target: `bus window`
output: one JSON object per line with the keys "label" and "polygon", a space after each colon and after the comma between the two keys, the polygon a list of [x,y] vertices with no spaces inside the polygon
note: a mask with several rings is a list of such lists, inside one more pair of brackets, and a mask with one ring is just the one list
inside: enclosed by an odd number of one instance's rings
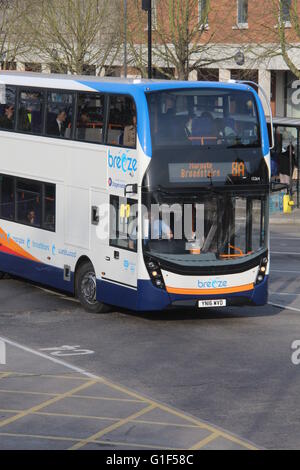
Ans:
{"label": "bus window", "polygon": [[71,138],[72,125],[73,105],[73,94],[64,92],[49,92],[48,95],[47,107],[46,130],[46,134],[49,136],[65,138]]}
{"label": "bus window", "polygon": [[110,96],[109,122],[108,129],[108,144],[132,148],[136,148],[136,127],[137,121],[135,104],[133,100],[127,96],[115,95]]}
{"label": "bus window", "polygon": [[15,103],[16,91],[14,87],[10,86],[2,86],[0,92],[0,129],[9,130],[13,130],[15,122]]}
{"label": "bus window", "polygon": [[41,227],[41,214],[42,210],[41,197],[41,184],[37,182],[25,181],[21,180],[17,180],[17,186],[16,190],[17,194],[17,214],[16,221],[24,224],[31,225],[37,227]]}
{"label": "bus window", "polygon": [[55,231],[55,185],[49,184],[45,184],[44,197],[44,213],[43,228],[50,231]]}
{"label": "bus window", "polygon": [[4,219],[13,220],[14,218],[14,207],[15,203],[14,194],[14,181],[12,177],[1,175],[0,178],[0,217]]}
{"label": "bus window", "polygon": [[137,201],[115,196],[111,196],[110,203],[111,216],[110,217],[111,222],[110,225],[110,245],[132,251],[137,251]]}
{"label": "bus window", "polygon": [[97,93],[78,93],[78,106],[76,120],[76,140],[85,141],[95,143],[102,143],[103,139],[104,115],[104,95]]}
{"label": "bus window", "polygon": [[42,134],[43,112],[43,93],[41,92],[23,89],[20,93],[19,108],[19,115],[18,130],[25,132],[29,132],[35,134]]}

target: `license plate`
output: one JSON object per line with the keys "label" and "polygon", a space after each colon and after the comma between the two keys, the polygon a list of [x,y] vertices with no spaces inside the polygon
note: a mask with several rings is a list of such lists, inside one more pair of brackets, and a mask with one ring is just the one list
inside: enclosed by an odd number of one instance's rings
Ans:
{"label": "license plate", "polygon": [[202,300],[198,301],[198,307],[201,308],[221,307],[225,307],[226,305],[226,299],[220,299],[218,300]]}

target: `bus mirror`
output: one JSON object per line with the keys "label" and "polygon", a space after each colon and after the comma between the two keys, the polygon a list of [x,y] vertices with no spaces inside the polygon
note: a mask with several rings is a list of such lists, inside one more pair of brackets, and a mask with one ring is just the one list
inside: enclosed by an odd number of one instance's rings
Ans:
{"label": "bus mirror", "polygon": [[137,194],[138,192],[138,185],[136,184],[127,184],[124,189],[124,194],[125,198],[128,194]]}

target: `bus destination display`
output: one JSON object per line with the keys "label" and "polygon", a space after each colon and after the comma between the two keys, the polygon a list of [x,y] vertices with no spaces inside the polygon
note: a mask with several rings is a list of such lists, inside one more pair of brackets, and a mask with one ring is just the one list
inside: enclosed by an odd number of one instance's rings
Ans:
{"label": "bus destination display", "polygon": [[243,179],[247,177],[248,172],[247,171],[246,164],[242,161],[236,161],[232,162],[220,162],[214,163],[210,162],[194,163],[169,163],[169,179],[170,183],[193,183],[204,182],[208,179],[215,181],[223,181],[227,179],[227,177],[235,177]]}

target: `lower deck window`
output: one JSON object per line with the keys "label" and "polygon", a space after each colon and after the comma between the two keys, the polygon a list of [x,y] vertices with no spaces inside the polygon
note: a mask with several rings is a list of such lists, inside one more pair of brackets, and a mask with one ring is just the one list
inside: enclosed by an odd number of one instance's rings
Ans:
{"label": "lower deck window", "polygon": [[0,218],[26,225],[30,225],[35,227],[51,231],[55,231],[55,185],[37,181],[4,175],[0,175]]}

